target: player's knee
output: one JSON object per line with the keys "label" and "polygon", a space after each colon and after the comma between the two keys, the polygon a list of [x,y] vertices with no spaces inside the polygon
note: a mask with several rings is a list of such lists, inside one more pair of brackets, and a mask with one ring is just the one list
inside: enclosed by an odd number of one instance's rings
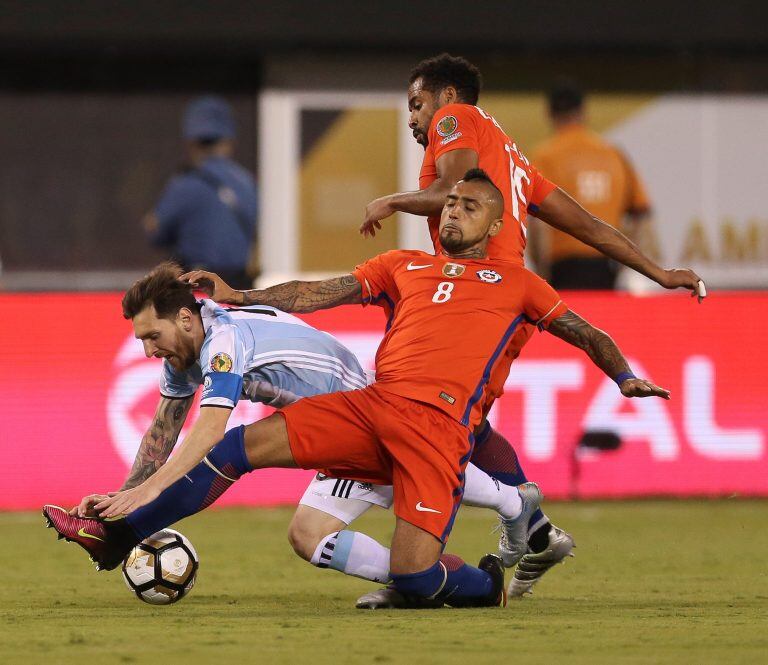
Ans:
{"label": "player's knee", "polygon": [[319,543],[328,534],[320,532],[305,520],[295,516],[288,528],[288,539],[294,551],[298,556],[307,561],[311,561],[313,555]]}

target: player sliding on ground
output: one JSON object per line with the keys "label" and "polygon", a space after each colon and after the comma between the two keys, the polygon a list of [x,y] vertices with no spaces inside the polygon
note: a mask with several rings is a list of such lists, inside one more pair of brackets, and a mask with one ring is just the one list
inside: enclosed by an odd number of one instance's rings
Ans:
{"label": "player sliding on ground", "polygon": [[[100,501],[94,508],[102,520],[84,520],[47,505],[43,513],[62,536],[79,542],[102,568],[116,568],[129,548],[153,532],[207,507],[242,475],[256,468],[275,467],[321,469],[330,475],[393,485],[396,526],[391,546],[390,577],[398,593],[434,604],[458,606],[490,606],[504,602],[503,566],[497,556],[485,555],[476,569],[452,555],[441,555],[461,500],[465,467],[473,445],[472,428],[480,422],[486,389],[503,352],[521,321],[528,320],[586,351],[599,367],[616,381],[624,395],[669,397],[669,392],[631,374],[630,367],[610,338],[568,310],[548,284],[514,262],[487,259],[487,242],[502,229],[503,196],[481,170],[470,171],[449,193],[440,224],[441,255],[412,251],[393,251],[379,256],[358,267],[353,274],[319,282],[293,282],[264,290],[262,303],[300,312],[354,303],[384,303],[392,319],[377,354],[377,383],[366,388],[303,399],[252,425],[233,429],[195,466],[194,457],[183,450],[143,484]],[[534,485],[525,502],[529,508],[539,503]],[[92,537],[76,539],[82,530]]]}

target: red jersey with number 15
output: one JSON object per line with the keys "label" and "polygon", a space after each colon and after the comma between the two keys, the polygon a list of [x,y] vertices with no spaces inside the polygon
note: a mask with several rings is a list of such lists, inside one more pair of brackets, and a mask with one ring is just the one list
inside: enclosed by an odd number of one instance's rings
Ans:
{"label": "red jersey with number 15", "polygon": [[379,388],[404,397],[433,405],[464,425],[473,428],[480,422],[490,391],[494,390],[492,378],[499,367],[508,369],[510,353],[516,354],[530,336],[514,334],[527,323],[544,327],[567,310],[557,293],[543,280],[516,262],[493,259],[459,259],[417,251],[393,250],[367,261],[356,268],[354,274],[362,286],[363,304],[383,305],[389,316],[387,330],[376,354],[376,383]]}
{"label": "red jersey with number 15", "polygon": [[[455,149],[471,149],[478,154],[478,167],[485,171],[504,196],[504,225],[501,232],[491,240],[488,246],[488,258],[499,258],[522,263],[526,241],[527,215],[529,211],[535,214],[537,207],[556,187],[533,167],[511,139],[505,133],[495,119],[478,107],[467,104],[449,104],[438,110],[433,117],[428,134],[428,142],[419,178],[420,189],[427,189],[437,178],[437,162],[442,155]],[[440,251],[439,234],[439,217],[431,217],[427,220],[436,253]]]}

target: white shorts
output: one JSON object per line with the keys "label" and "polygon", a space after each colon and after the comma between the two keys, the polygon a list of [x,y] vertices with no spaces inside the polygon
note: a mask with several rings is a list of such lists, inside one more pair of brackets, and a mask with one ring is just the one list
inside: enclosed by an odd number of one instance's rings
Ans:
{"label": "white shorts", "polygon": [[390,508],[393,502],[393,486],[375,485],[348,479],[340,479],[328,477],[318,473],[308,486],[299,503],[316,509],[331,515],[348,525],[360,516],[373,505],[377,505],[386,509]]}

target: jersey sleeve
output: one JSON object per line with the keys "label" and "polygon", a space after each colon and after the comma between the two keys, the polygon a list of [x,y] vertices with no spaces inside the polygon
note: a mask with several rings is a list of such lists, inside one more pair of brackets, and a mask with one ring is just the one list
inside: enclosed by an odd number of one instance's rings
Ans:
{"label": "jersey sleeve", "polygon": [[531,165],[531,195],[529,199],[528,212],[535,215],[538,211],[540,205],[549,194],[557,188],[558,186],[543,176],[541,172],[535,167]]}
{"label": "jersey sleeve", "polygon": [[159,389],[162,396],[172,398],[184,398],[193,395],[196,391],[199,385],[198,381],[194,381],[190,374],[185,372],[180,372],[174,369],[167,360],[164,359],[159,384]]}
{"label": "jersey sleeve", "polygon": [[458,149],[471,149],[479,154],[480,150],[477,121],[477,111],[475,107],[467,104],[449,104],[438,110],[433,117],[428,134],[429,146],[433,147],[433,152],[435,163],[443,154]]}
{"label": "jersey sleeve", "polygon": [[546,329],[552,321],[566,312],[568,308],[554,289],[544,280],[526,269],[526,290],[524,304],[526,317],[541,330]]}
{"label": "jersey sleeve", "polygon": [[389,308],[393,310],[396,303],[400,297],[399,290],[393,276],[393,268],[396,260],[397,250],[376,256],[355,268],[353,274],[362,286],[362,302],[363,306],[371,304]]}
{"label": "jersey sleeve", "polygon": [[244,360],[245,351],[240,332],[235,325],[225,325],[217,329],[211,337],[204,345],[200,360],[204,387],[200,407],[211,406],[229,408],[234,408],[241,396],[243,386]]}

